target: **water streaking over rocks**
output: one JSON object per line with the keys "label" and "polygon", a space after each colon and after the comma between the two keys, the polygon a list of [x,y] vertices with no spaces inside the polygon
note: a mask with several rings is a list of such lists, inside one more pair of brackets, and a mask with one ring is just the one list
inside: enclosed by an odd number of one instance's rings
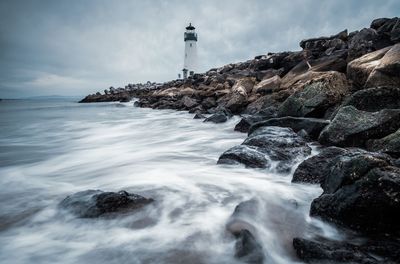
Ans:
{"label": "water streaking over rocks", "polygon": [[[235,256],[235,238],[231,233],[235,226],[229,226],[235,218],[256,229],[257,240],[263,253],[265,263],[297,263],[291,239],[309,234],[322,234],[333,239],[340,239],[335,229],[309,217],[310,202],[322,192],[318,186],[291,183],[292,173],[279,174],[263,169],[252,169],[239,165],[217,165],[218,157],[226,150],[241,143],[246,136],[232,129],[239,118],[234,117],[223,124],[205,123],[194,120],[191,114],[169,110],[158,111],[133,107],[133,102],[117,103],[81,104],[64,101],[3,101],[0,106],[0,161],[0,263],[242,263]],[[116,192],[122,190],[155,199],[141,209],[108,217],[92,218],[79,218],[58,206],[70,194],[90,189]],[[239,203],[245,202],[257,204],[256,213],[246,215],[241,208],[234,209]]]}

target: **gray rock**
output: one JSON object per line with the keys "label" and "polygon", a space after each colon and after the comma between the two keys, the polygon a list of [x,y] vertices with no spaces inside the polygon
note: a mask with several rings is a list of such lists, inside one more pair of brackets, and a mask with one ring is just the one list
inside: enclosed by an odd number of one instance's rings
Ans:
{"label": "gray rock", "polygon": [[[388,234],[395,236],[400,236],[400,204],[400,168],[388,166],[386,167],[376,167],[370,170],[363,175],[355,176],[346,174],[346,180],[341,187],[332,193],[323,194],[312,202],[311,206],[310,215],[319,217],[325,220],[349,227],[367,234],[381,235]],[[335,179],[332,177],[329,181]],[[333,183],[334,187],[337,184]]]}
{"label": "gray rock", "polygon": [[372,139],[377,139],[382,138],[394,132],[400,128],[400,109],[385,109],[378,112],[369,112],[361,111],[352,106],[345,106],[339,110],[335,117],[332,121],[321,133],[318,140],[321,144],[327,145],[363,147],[365,146],[367,140]]}
{"label": "gray rock", "polygon": [[138,209],[154,201],[153,199],[144,197],[136,194],[130,194],[125,191],[115,192],[105,192],[98,190],[87,190],[68,196],[60,203],[60,207],[69,211],[78,217],[87,218],[94,218],[113,213],[128,211]]}
{"label": "gray rock", "polygon": [[248,167],[261,168],[269,168],[281,173],[285,173],[289,172],[294,164],[300,159],[310,154],[312,149],[307,145],[305,140],[297,135],[291,128],[271,127],[261,127],[251,133],[247,139],[241,145],[233,147],[222,154],[218,160],[218,164],[243,164]]}
{"label": "gray rock", "polygon": [[291,128],[295,133],[301,130],[305,130],[309,136],[313,139],[317,139],[319,135],[323,128],[327,126],[331,122],[328,120],[314,118],[294,117],[282,117],[280,118],[272,118],[265,121],[258,122],[252,125],[249,130],[249,134],[250,134],[257,129],[261,127],[274,126],[283,127],[287,127]]}

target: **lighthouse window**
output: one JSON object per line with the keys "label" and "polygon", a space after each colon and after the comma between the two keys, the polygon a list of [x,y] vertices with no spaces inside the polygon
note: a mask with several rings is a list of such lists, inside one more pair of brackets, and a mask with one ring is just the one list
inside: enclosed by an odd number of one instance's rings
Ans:
{"label": "lighthouse window", "polygon": [[192,43],[190,43],[190,47],[192,47]]}

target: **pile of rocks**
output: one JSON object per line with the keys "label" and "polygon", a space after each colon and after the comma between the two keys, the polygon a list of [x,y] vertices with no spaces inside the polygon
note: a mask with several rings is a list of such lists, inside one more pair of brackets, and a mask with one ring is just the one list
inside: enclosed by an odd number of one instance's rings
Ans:
{"label": "pile of rocks", "polygon": [[[235,130],[249,133],[247,139],[240,145],[227,150],[219,159],[218,164],[242,164],[248,167],[268,169],[287,174],[294,165],[307,157],[311,151],[307,143],[314,140],[320,144],[320,153],[303,161],[294,172],[293,183],[321,184],[324,193],[312,202],[310,215],[352,230],[367,238],[361,243],[330,241],[323,239],[294,238],[293,244],[299,258],[307,262],[362,263],[400,263],[400,168],[400,18],[381,18],[373,21],[369,28],[349,33],[345,30],[332,36],[304,40],[300,42],[301,51],[293,52],[269,53],[245,62],[231,64],[210,70],[202,74],[196,74],[185,80],[176,80],[162,84],[148,84],[144,86],[129,85],[123,89],[111,89],[105,93],[87,96],[82,102],[129,100],[133,97],[139,98],[136,106],[160,109],[172,109],[188,111],[200,119],[207,117],[205,121],[219,123],[224,122],[233,115],[242,114],[242,120],[236,125]],[[251,228],[245,225],[240,229],[228,227],[237,239],[237,257],[253,263],[261,263],[266,257],[257,240],[257,236]]]}

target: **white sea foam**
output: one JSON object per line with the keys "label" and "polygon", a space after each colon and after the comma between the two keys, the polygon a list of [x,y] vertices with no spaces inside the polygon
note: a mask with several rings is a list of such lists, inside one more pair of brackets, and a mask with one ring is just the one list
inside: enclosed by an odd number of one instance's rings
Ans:
{"label": "white sea foam", "polygon": [[[242,142],[247,135],[232,131],[238,119],[234,118],[224,124],[214,124],[193,120],[191,114],[165,110],[161,111],[135,108],[129,103],[117,108],[115,103],[95,104],[77,104],[64,102],[35,104],[19,101],[19,105],[2,105],[0,109],[2,134],[0,140],[2,161],[0,171],[0,263],[238,263],[234,258],[234,239],[225,230],[225,226],[236,205],[243,201],[254,198],[260,201],[262,206],[258,214],[249,217],[249,222],[257,228],[257,235],[265,251],[274,263],[296,263],[290,239],[312,232],[321,232],[332,237],[338,236],[334,229],[316,220],[311,220],[308,215],[310,202],[322,192],[318,186],[310,186],[290,183],[291,175],[279,175],[263,170],[248,169],[238,166],[216,166],[220,154],[229,148]],[[67,195],[87,189],[100,189],[106,191],[124,190],[154,198],[156,202],[141,211],[111,219],[78,219],[71,215],[60,212],[56,205]],[[298,207],[293,207],[292,200],[297,200]]]}

